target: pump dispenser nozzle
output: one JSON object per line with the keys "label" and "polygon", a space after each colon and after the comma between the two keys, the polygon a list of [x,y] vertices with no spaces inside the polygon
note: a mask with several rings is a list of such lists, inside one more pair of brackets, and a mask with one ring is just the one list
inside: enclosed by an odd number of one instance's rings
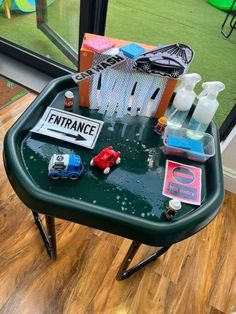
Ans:
{"label": "pump dispenser nozzle", "polygon": [[187,74],[183,75],[183,76],[180,82],[175,91],[177,92],[182,88],[187,86],[191,86],[192,89],[194,89],[197,83],[201,80],[201,76],[199,74],[195,73],[189,73],[191,74]]}
{"label": "pump dispenser nozzle", "polygon": [[198,98],[200,98],[209,94],[214,94],[216,98],[219,92],[224,90],[225,89],[225,85],[222,82],[218,81],[213,81],[211,82],[206,82],[202,84],[202,88],[203,88],[202,92],[198,95]]}

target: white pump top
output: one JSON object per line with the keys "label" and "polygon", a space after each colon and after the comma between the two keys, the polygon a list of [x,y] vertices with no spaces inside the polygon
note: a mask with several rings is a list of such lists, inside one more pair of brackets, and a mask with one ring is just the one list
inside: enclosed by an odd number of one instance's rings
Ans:
{"label": "white pump top", "polygon": [[184,75],[179,85],[176,90],[176,95],[173,102],[173,106],[177,109],[181,111],[186,111],[190,109],[193,103],[196,96],[196,94],[194,91],[194,89],[197,83],[201,80],[201,76],[199,74],[195,73],[190,73],[192,74],[188,74]]}
{"label": "white pump top", "polygon": [[182,206],[180,201],[176,199],[171,199],[169,202],[169,208],[175,211],[176,211],[180,210]]}
{"label": "white pump top", "polygon": [[225,89],[225,85],[221,82],[217,81],[212,81],[214,82],[206,82],[202,84],[203,90],[199,95],[198,98],[199,99],[192,117],[198,122],[204,124],[209,124],[212,120],[217,109],[219,105],[219,104],[216,98],[219,92],[224,90]]}
{"label": "white pump top", "polygon": [[225,86],[222,82],[218,81],[214,81],[210,82],[206,82],[202,84],[202,88],[203,88],[202,92],[198,95],[198,98],[205,96],[210,95],[214,96],[216,98],[219,92],[224,90],[225,88]]}
{"label": "white pump top", "polygon": [[197,76],[199,78],[196,82],[195,85],[201,80],[201,76],[199,74],[195,73],[191,73],[183,75],[176,89],[175,88],[175,92],[176,92],[186,85],[186,82],[190,82],[190,81],[195,79],[196,78],[197,80]]}
{"label": "white pump top", "polygon": [[70,99],[74,98],[74,94],[70,91],[66,91],[65,93],[65,97]]}

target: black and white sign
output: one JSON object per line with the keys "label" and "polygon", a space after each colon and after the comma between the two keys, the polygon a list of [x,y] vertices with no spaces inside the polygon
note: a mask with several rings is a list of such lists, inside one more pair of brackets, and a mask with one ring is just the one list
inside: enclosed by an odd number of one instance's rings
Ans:
{"label": "black and white sign", "polygon": [[117,65],[125,61],[126,59],[124,56],[120,55],[117,54],[117,55],[112,56],[101,62],[95,65],[91,68],[83,72],[77,73],[73,75],[72,74],[72,79],[77,83],[78,83],[83,80],[89,78],[98,73],[100,73],[105,70],[112,67]]}
{"label": "black and white sign", "polygon": [[41,134],[55,138],[78,145],[92,149],[95,145],[103,124],[103,121],[92,119],[72,113],[69,113],[59,109],[48,107],[43,115],[40,120],[32,130],[32,132]]}
{"label": "black and white sign", "polygon": [[175,79],[177,79],[187,72],[189,66],[194,56],[194,51],[188,46],[184,44],[180,43],[168,45],[147,52],[141,55],[135,60],[135,64],[134,68],[135,68],[143,72],[161,75],[162,76],[166,76]]}

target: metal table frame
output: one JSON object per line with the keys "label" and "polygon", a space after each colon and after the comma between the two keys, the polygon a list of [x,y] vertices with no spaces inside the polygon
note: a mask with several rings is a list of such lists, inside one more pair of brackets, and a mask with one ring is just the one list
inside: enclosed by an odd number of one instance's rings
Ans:
{"label": "metal table frame", "polygon": [[[221,32],[225,38],[231,37],[230,36],[234,29],[236,29],[236,13],[233,13],[233,8],[236,2],[236,0],[233,0],[232,3],[232,4],[229,10],[221,27]],[[224,27],[230,15],[231,14],[232,14],[231,21],[230,19],[230,24],[229,24],[231,29],[230,30],[228,34],[227,35],[224,31]]]}
{"label": "metal table frame", "polygon": [[[162,247],[156,252],[141,261],[137,264],[130,268],[128,268],[133,259],[136,254],[142,243],[133,240],[121,264],[117,274],[115,278],[119,281],[126,279],[151,262],[155,260],[164,254],[172,245]],[[44,243],[48,254],[51,260],[57,260],[57,248],[56,239],[55,222],[55,218],[50,216],[45,215],[46,227],[46,231],[43,224],[38,212],[32,211],[33,216],[36,224],[39,230]]]}

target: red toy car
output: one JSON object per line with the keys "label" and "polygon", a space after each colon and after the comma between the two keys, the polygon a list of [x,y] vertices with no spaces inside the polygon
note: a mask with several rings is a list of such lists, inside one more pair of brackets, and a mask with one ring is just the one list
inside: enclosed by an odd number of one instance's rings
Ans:
{"label": "red toy car", "polygon": [[110,167],[115,164],[119,164],[121,160],[120,155],[121,157],[121,153],[119,151],[115,151],[112,146],[111,146],[104,148],[99,154],[93,157],[90,163],[91,166],[96,166],[103,170],[104,175],[105,174],[108,174],[110,171]]}

